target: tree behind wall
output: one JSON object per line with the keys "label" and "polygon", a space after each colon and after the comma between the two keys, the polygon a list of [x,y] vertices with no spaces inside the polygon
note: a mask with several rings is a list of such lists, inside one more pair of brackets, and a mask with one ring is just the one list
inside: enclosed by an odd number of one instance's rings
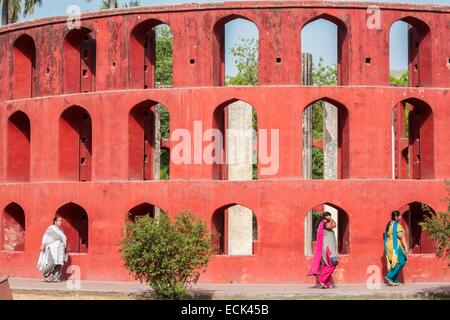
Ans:
{"label": "tree behind wall", "polygon": [[[100,7],[101,10],[111,9],[115,9],[119,7],[118,2],[118,0],[102,0]],[[131,0],[122,5],[122,8],[126,8],[140,6],[141,4],[139,0]],[[86,0],[87,2],[91,2],[93,0]]]}
{"label": "tree behind wall", "polygon": [[[312,74],[312,84],[316,86],[329,85],[337,85],[337,64],[328,65],[324,65],[324,61],[321,56],[316,64],[313,63]],[[312,121],[313,139],[319,140],[323,140],[324,122],[324,101],[316,101],[312,107]],[[314,147],[312,149],[312,179],[324,179],[324,174],[323,164],[324,162],[324,154],[322,149]]]}
{"label": "tree behind wall", "polygon": [[425,217],[425,220],[419,224],[422,228],[423,231],[427,231],[429,234],[429,239],[435,241],[436,241],[436,247],[435,254],[439,257],[448,260],[450,265],[450,181],[446,181],[447,199],[446,197],[447,205],[447,210],[440,212],[436,215],[434,215],[432,210],[428,207],[424,205],[424,210],[430,213],[430,215]]}
{"label": "tree behind wall", "polygon": [[36,5],[40,7],[42,6],[42,0],[25,0],[24,6],[22,12],[22,0],[0,0],[2,3],[2,25],[4,25],[17,22],[21,13],[25,17],[34,14],[34,9]]}

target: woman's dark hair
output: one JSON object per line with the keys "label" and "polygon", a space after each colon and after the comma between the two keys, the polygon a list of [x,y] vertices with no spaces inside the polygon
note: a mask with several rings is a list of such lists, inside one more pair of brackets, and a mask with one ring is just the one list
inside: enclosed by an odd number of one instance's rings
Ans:
{"label": "woman's dark hair", "polygon": [[53,220],[53,224],[55,224],[56,221],[61,218],[61,219],[63,218],[59,215],[56,215]]}
{"label": "woman's dark hair", "polygon": [[331,213],[327,211],[326,211],[322,213],[322,218],[324,218],[328,216],[331,216]]}
{"label": "woman's dark hair", "polygon": [[394,210],[396,211],[392,211],[391,216],[391,220],[396,220],[396,218],[397,218],[402,215],[401,214],[398,210]]}

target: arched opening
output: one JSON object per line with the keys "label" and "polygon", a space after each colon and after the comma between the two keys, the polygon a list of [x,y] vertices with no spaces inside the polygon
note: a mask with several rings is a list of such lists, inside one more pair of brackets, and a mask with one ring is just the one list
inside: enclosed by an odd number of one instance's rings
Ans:
{"label": "arched opening", "polygon": [[402,101],[394,107],[392,119],[393,135],[393,155],[394,159],[393,176],[396,179],[434,179],[434,129],[432,109],[428,104],[418,99],[411,98]]}
{"label": "arched opening", "polygon": [[173,51],[173,36],[169,26],[158,20],[151,19],[138,24],[131,33],[130,46],[130,88],[143,89],[172,85]]}
{"label": "arched opening", "polygon": [[148,216],[152,218],[156,217],[160,212],[164,212],[159,208],[154,205],[147,203],[143,203],[136,206],[129,210],[128,214],[128,218],[129,222],[135,222],[139,217]]}
{"label": "arched opening", "polygon": [[215,147],[212,153],[215,160],[213,164],[213,179],[224,180],[247,180],[258,179],[258,160],[257,141],[258,133],[257,114],[255,109],[249,104],[241,100],[233,99],[218,106],[215,110],[213,116],[213,128],[220,132],[213,141]]}
{"label": "arched opening", "polygon": [[61,115],[59,121],[59,174],[61,179],[66,180],[88,181],[91,180],[92,152],[92,126],[90,114],[84,108],[77,106],[72,106],[64,111]]}
{"label": "arched opening", "polygon": [[345,179],[350,177],[349,158],[349,121],[348,112],[345,106],[336,101],[329,99],[320,99],[304,109],[302,117],[302,169],[304,179]]}
{"label": "arched opening", "polygon": [[432,42],[430,29],[426,23],[416,18],[411,17],[407,17],[395,22],[391,27],[389,35],[390,69],[390,84],[396,86],[432,86],[432,61],[431,50]]}
{"label": "arched opening", "polygon": [[333,231],[336,237],[338,248],[338,254],[350,254],[350,223],[348,214],[342,209],[332,204],[325,203],[315,207],[308,211],[304,221],[304,251],[306,256],[313,255],[317,234],[317,229],[321,221],[320,216],[326,211],[330,212],[337,225],[337,226]]}
{"label": "arched opening", "polygon": [[69,203],[64,205],[57,210],[56,214],[62,217],[63,221],[62,228],[67,238],[67,251],[73,253],[88,253],[88,236],[89,230],[88,216],[85,210],[80,206],[74,203]]}
{"label": "arched opening", "polygon": [[[347,27],[344,22],[337,18],[327,14],[322,14],[312,19],[305,24],[301,31],[302,72],[302,85],[348,85],[349,59],[349,44]],[[321,39],[318,43],[317,39]]]}
{"label": "arched opening", "polygon": [[252,255],[257,253],[259,248],[257,219],[256,214],[252,212],[252,210],[244,206],[236,204],[231,204],[217,209],[213,214],[211,222],[212,236],[211,240],[214,253],[217,255]]}
{"label": "arched opening", "polygon": [[64,42],[64,51],[63,55],[64,61],[64,93],[82,93],[95,91],[96,59],[96,41],[94,37],[94,33],[89,29],[85,28],[73,29],[66,35]]}
{"label": "arched opening", "polygon": [[148,100],[135,106],[129,113],[129,177],[130,180],[150,180],[169,179],[170,157],[169,136],[170,138],[170,120],[169,113],[166,107],[154,101]]}
{"label": "arched opening", "polygon": [[234,85],[258,85],[259,32],[257,26],[251,21],[243,16],[235,15],[231,15],[218,20],[214,26],[213,63],[213,77],[215,86]]}
{"label": "arched opening", "polygon": [[30,121],[27,115],[21,111],[17,111],[11,115],[8,120],[7,131],[7,181],[30,181]]}
{"label": "arched opening", "polygon": [[25,215],[24,211],[21,206],[16,203],[11,203],[6,206],[3,212],[1,224],[1,250],[8,251],[25,251]]}
{"label": "arched opening", "polygon": [[424,221],[425,217],[430,217],[436,214],[431,207],[419,202],[414,202],[400,208],[399,210],[402,215],[401,224],[404,228],[411,252],[415,254],[423,254],[434,253],[435,251],[436,242],[429,239],[429,235],[428,232],[422,230],[420,223]]}
{"label": "arched opening", "polygon": [[36,49],[34,40],[28,35],[22,35],[14,42],[13,49],[13,63],[12,96],[14,99],[19,98],[28,98],[33,97],[34,91],[36,60]]}

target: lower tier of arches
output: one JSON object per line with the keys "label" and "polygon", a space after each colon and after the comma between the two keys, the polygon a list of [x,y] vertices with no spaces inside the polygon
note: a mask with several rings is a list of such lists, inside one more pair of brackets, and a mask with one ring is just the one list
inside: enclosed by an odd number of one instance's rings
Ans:
{"label": "lower tier of arches", "polygon": [[[132,279],[123,265],[119,249],[119,241],[124,233],[125,223],[141,215],[153,216],[162,210],[168,213],[172,218],[178,213],[188,210],[198,215],[210,229],[214,229],[214,216],[226,211],[230,215],[230,209],[236,205],[247,208],[254,216],[253,222],[250,215],[250,226],[257,231],[249,236],[252,244],[248,252],[235,255],[229,250],[217,251],[199,281],[205,283],[307,283],[314,280],[306,276],[311,257],[306,250],[305,223],[308,212],[327,206],[336,208],[348,227],[338,229],[345,231],[344,244],[335,278],[337,283],[361,283],[382,275],[385,270],[384,264],[382,235],[392,210],[403,210],[409,223],[414,220],[410,216],[420,203],[426,204],[436,213],[447,210],[445,181],[441,180],[415,181],[372,180],[312,181],[297,180],[257,181],[179,181],[57,183],[0,184],[0,206],[3,210],[2,222],[7,215],[10,227],[16,222],[24,241],[16,251],[2,246],[0,253],[0,273],[12,276],[40,278],[40,274],[35,268],[39,253],[42,235],[57,213],[67,220],[64,228],[69,228],[70,258],[67,266],[79,273],[81,279],[126,281]],[[425,246],[412,252],[402,275],[407,282],[424,281],[449,281],[449,275],[444,273],[446,262],[437,258]],[[413,241],[422,241],[420,236],[413,236]]]}

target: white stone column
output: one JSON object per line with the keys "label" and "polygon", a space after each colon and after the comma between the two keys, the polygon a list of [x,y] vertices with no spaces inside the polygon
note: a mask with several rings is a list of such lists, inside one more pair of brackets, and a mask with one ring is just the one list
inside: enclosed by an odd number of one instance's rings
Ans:
{"label": "white stone column", "polygon": [[[302,171],[303,179],[312,179],[312,143],[313,139],[312,116],[313,106],[307,106],[302,114]],[[304,251],[306,255],[312,255],[312,221],[313,223],[312,215],[312,211],[308,211],[304,220]],[[312,55],[309,53],[302,53],[302,85],[312,85]]]}
{"label": "white stone column", "polygon": [[392,179],[395,179],[395,169],[396,163],[395,144],[395,111],[392,111],[391,118],[391,153],[392,173]]}
{"label": "white stone column", "polygon": [[[252,130],[252,120],[253,110],[251,106],[244,102],[238,101],[231,104],[227,107],[228,126],[226,143],[227,153],[228,175],[228,180],[252,180],[252,145],[253,141]],[[228,255],[251,255],[253,252],[253,235],[252,231],[253,227],[252,218],[253,214],[251,210],[239,205],[228,208]]]}
{"label": "white stone column", "polygon": [[[161,104],[157,104],[153,107],[154,119],[154,144],[153,161],[154,175],[153,180],[160,180],[160,164],[161,142],[160,116]],[[154,206],[154,216],[157,217],[160,213],[160,208]],[[158,81],[155,85],[156,88],[160,88],[160,84]]]}
{"label": "white stone column", "polygon": [[[324,101],[324,179],[334,180],[338,178],[338,108],[331,104]],[[324,205],[324,211],[330,212],[337,225],[338,225],[338,210],[328,205]],[[338,226],[334,230],[337,241],[338,239]]]}
{"label": "white stone column", "polygon": [[[158,105],[155,105],[153,109],[154,109],[154,141],[153,164],[154,172],[153,179],[156,180],[160,180],[160,162],[161,142],[160,119],[160,104],[156,104]],[[154,214],[156,218],[160,213],[160,208],[156,207],[154,209]]]}

